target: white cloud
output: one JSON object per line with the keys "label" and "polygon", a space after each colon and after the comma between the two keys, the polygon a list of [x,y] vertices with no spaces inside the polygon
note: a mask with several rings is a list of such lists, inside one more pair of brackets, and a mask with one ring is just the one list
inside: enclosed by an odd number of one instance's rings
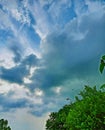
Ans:
{"label": "white cloud", "polygon": [[35,93],[31,93],[28,88],[27,88],[23,85],[19,85],[15,83],[12,84],[7,82],[0,79],[0,94],[2,94],[6,96],[6,98],[8,98],[8,94],[11,93],[12,93],[9,97],[10,100],[17,100],[26,99],[28,103],[29,101],[31,105],[32,104],[43,104],[43,99],[42,98],[43,94],[44,94],[42,90],[38,89],[35,90]]}
{"label": "white cloud", "polygon": [[43,96],[44,94],[44,92],[38,88],[37,88],[34,90],[35,96]]}
{"label": "white cloud", "polygon": [[[18,21],[24,24],[25,23],[29,24],[30,26],[30,20],[27,7],[27,3],[25,2],[21,2],[21,7],[18,6],[18,2],[13,0],[11,0],[12,5],[11,3],[10,5],[8,0],[5,0],[0,3],[4,6],[3,7],[4,11],[8,14],[6,15],[10,15]],[[22,6],[26,7],[25,8],[25,13],[23,7]]]}
{"label": "white cloud", "polygon": [[1,113],[1,118],[4,118],[8,120],[9,122],[9,126],[10,124],[11,129],[16,130],[25,130],[23,129],[28,130],[45,130],[45,125],[46,121],[48,118],[49,113],[44,114],[42,117],[38,117],[31,115],[28,111],[30,110],[26,109],[18,109],[17,111],[13,112]]}
{"label": "white cloud", "polygon": [[12,89],[7,85],[9,84],[4,81],[0,79],[0,94],[6,94]]}
{"label": "white cloud", "polygon": [[32,81],[28,78],[26,77],[22,80],[24,80],[24,83],[32,83]]}
{"label": "white cloud", "polygon": [[33,27],[35,30],[43,40],[46,36],[51,30],[51,26],[49,22],[47,14],[43,9],[41,6],[40,2],[36,1],[37,2],[34,2],[33,6],[30,6],[28,7],[33,16],[34,16],[36,23],[37,24],[33,25]]}
{"label": "white cloud", "polygon": [[[96,0],[96,1],[85,0],[85,2],[88,6],[89,13],[90,12],[98,12],[100,9],[102,11],[104,9],[105,5],[101,2]],[[98,9],[98,10],[97,11],[97,9]]]}
{"label": "white cloud", "polygon": [[58,87],[53,87],[52,89],[56,94],[60,94],[62,90],[62,86],[56,86]]}
{"label": "white cloud", "polygon": [[30,69],[29,75],[26,77],[24,77],[24,82],[25,84],[30,83],[32,83],[32,80],[31,79],[33,75],[34,75],[36,70],[40,69],[40,67],[33,67],[29,68],[29,66],[27,66],[28,68],[26,69]]}
{"label": "white cloud", "polygon": [[[35,49],[35,48],[33,49],[30,42],[28,38],[23,30],[24,24],[28,24],[27,26],[31,25],[30,24],[30,20],[29,16],[28,5],[24,5],[24,3],[23,1],[23,5],[20,6],[22,7],[18,7],[18,3],[15,1],[11,0],[12,4],[9,4],[9,1],[5,0],[1,2],[2,5],[4,9],[4,11],[0,10],[0,17],[1,15],[2,19],[0,19],[0,28],[4,30],[8,30],[8,34],[9,32],[13,34],[13,36],[9,38],[8,39],[6,42],[7,46],[11,45],[15,43],[17,41],[16,45],[17,44],[19,44],[21,47],[23,51],[23,55],[25,55],[25,56],[29,54],[29,53],[33,53],[37,55],[39,57],[40,57],[40,53],[39,50]],[[20,26],[18,28],[17,25],[12,21],[14,20],[10,17],[12,17],[19,22],[20,22]],[[25,6],[25,10],[24,11],[23,6]]]}
{"label": "white cloud", "polygon": [[21,21],[21,13],[16,9],[12,9],[11,12],[12,12],[12,16],[16,18],[16,20]]}
{"label": "white cloud", "polygon": [[[2,7],[6,10],[7,9],[8,10],[12,8],[17,8],[18,7],[17,2],[18,1],[10,0],[10,1],[6,0],[0,0],[0,3],[4,6]],[[9,4],[10,2],[11,1],[12,4]]]}
{"label": "white cloud", "polygon": [[38,67],[31,67],[30,70],[30,76],[31,78],[33,74],[37,68]]}
{"label": "white cloud", "polygon": [[11,22],[9,16],[8,18],[8,14],[4,13],[1,9],[0,11],[0,17],[2,17],[0,20],[0,28],[4,29],[13,28],[13,26]]}
{"label": "white cloud", "polygon": [[27,98],[27,94],[30,93],[28,89],[23,86],[24,85],[12,84],[10,83],[0,79],[0,93],[6,95],[10,92],[13,92],[13,95],[11,95],[11,98],[16,99],[18,99]]}
{"label": "white cloud", "polygon": [[30,19],[28,15],[29,15],[28,12],[29,11],[25,11],[28,13],[24,14],[23,10],[13,9],[11,9],[11,13],[13,18],[15,18],[15,19],[23,24],[27,24],[30,25]]}
{"label": "white cloud", "polygon": [[12,52],[10,51],[5,47],[1,47],[0,54],[0,66],[2,66],[6,68],[10,68],[14,66],[15,66],[15,62],[14,64],[13,59],[14,56]]}

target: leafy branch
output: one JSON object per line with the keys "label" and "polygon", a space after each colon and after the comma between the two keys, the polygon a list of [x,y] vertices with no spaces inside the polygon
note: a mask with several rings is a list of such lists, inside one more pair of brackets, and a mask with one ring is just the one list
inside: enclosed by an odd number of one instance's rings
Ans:
{"label": "leafy branch", "polygon": [[105,66],[105,56],[104,54],[101,58],[100,67],[99,69],[102,74]]}

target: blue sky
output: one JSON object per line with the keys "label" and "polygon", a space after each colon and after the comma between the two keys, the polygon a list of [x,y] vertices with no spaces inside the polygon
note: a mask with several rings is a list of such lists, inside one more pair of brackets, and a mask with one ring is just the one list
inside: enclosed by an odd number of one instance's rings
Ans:
{"label": "blue sky", "polygon": [[1,117],[8,119],[12,129],[15,130],[45,130],[44,126],[50,112],[59,110],[58,109],[62,106],[67,103],[66,98],[68,97],[72,100],[84,86],[84,85],[88,85],[92,86],[96,85],[98,86],[104,83],[104,79],[105,75],[101,75],[98,70],[100,57],[105,53],[105,0],[9,0],[0,0],[0,107]]}

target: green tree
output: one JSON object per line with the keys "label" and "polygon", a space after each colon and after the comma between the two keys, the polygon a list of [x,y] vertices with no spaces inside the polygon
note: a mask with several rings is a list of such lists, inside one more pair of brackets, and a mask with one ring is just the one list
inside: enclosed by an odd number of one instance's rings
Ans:
{"label": "green tree", "polygon": [[49,118],[46,123],[46,130],[66,130],[65,126],[66,118],[70,109],[71,105],[66,105],[57,112],[52,112],[49,116]]}
{"label": "green tree", "polygon": [[66,125],[66,129],[69,130],[105,130],[105,92],[101,90],[97,90],[96,87],[90,88],[92,87],[87,86],[86,85],[84,90],[80,92],[80,94],[82,97],[82,99],[80,100],[76,100],[72,108],[69,112],[65,123]]}
{"label": "green tree", "polygon": [[11,130],[11,129],[8,125],[8,121],[3,119],[0,119],[0,130]]}
{"label": "green tree", "polygon": [[[49,118],[46,123],[46,130],[105,130],[105,91],[103,89],[97,90],[96,87],[90,88],[92,87],[86,86],[85,86],[84,90],[80,92],[79,96],[76,96],[75,101],[74,103],[67,105],[66,105],[61,109],[57,112],[54,112],[50,114]],[[80,97],[81,95],[81,99]]]}

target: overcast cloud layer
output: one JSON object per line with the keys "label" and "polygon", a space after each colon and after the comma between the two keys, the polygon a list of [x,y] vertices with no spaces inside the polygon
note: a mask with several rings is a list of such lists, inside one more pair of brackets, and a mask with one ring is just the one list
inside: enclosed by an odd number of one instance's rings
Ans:
{"label": "overcast cloud layer", "polygon": [[44,125],[48,115],[52,111],[56,111],[63,105],[67,103],[65,98],[69,97],[73,101],[75,96],[84,85],[96,85],[98,86],[104,82],[104,75],[100,75],[98,70],[100,57],[105,53],[105,0],[96,1],[98,0],[31,0],[0,0],[0,111],[3,118],[7,118],[10,122],[11,126],[14,130],[30,130],[45,130]]}

